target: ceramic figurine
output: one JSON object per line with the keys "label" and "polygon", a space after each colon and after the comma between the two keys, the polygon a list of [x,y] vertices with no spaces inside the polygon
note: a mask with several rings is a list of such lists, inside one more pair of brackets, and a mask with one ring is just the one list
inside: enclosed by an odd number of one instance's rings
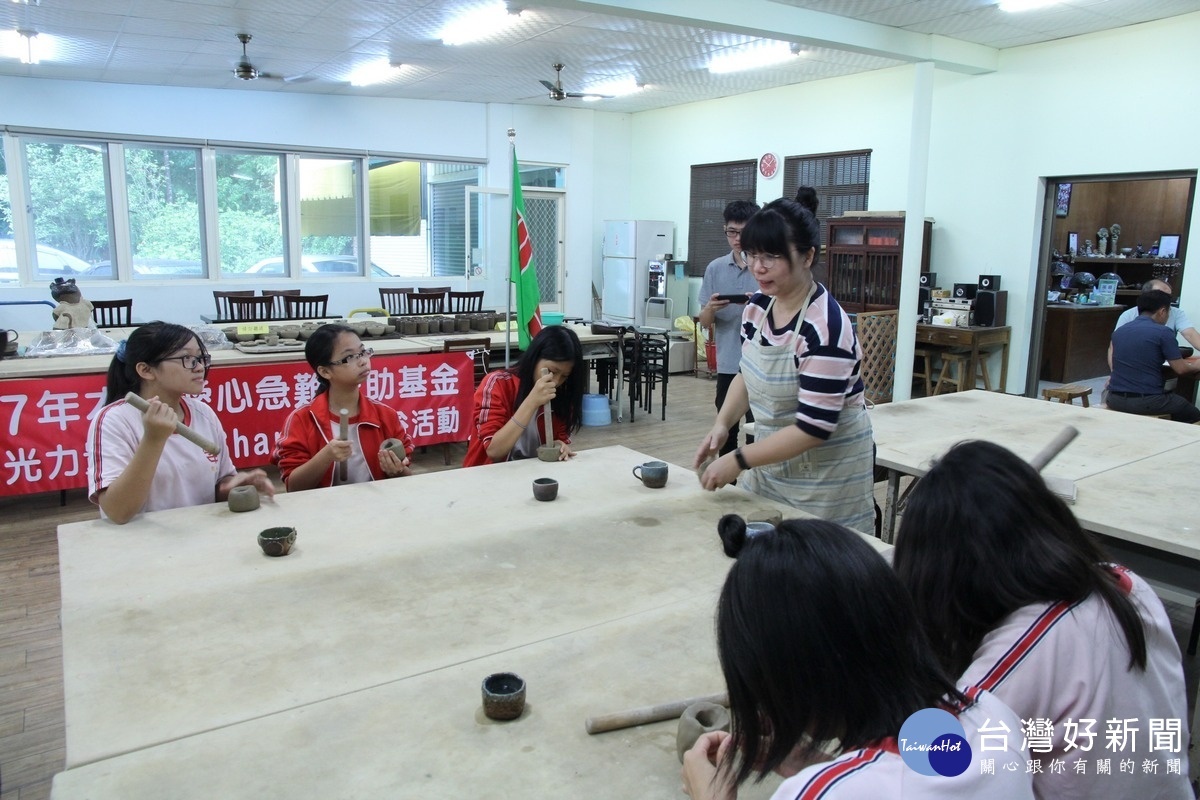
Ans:
{"label": "ceramic figurine", "polygon": [[1134,258],[1141,258],[1145,256],[1145,251],[1139,242],[1135,247]]}
{"label": "ceramic figurine", "polygon": [[92,303],[83,298],[74,278],[65,279],[59,276],[50,286],[51,295],[54,300],[58,301],[58,305],[53,309],[54,329],[61,330],[72,328],[86,328],[92,325]]}
{"label": "ceramic figurine", "polygon": [[1094,256],[1093,244],[1091,240],[1085,240],[1084,255],[1089,256]]}
{"label": "ceramic figurine", "polygon": [[1110,252],[1114,255],[1119,254],[1118,242],[1121,232],[1121,226],[1115,223],[1109,226],[1109,234],[1111,242]]}
{"label": "ceramic figurine", "polygon": [[1109,235],[1109,232],[1107,228],[1101,227],[1097,233],[1098,238],[1097,245],[1097,252],[1099,256],[1105,256],[1107,253],[1107,247]]}

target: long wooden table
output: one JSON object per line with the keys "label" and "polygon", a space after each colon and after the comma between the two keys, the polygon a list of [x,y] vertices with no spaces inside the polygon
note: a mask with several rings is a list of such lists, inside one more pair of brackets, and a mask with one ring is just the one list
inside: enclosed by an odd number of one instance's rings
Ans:
{"label": "long wooden table", "polygon": [[[372,796],[376,797],[675,797],[679,788],[673,721],[591,737],[584,732],[585,717],[722,690],[713,637],[715,598],[730,563],[714,531],[721,514],[783,508],[734,487],[705,493],[691,470],[673,465],[667,487],[647,490],[630,472],[649,457],[620,446],[583,451],[569,463],[530,460],[280,496],[253,513],[233,514],[221,504],[146,514],[121,527],[100,520],[61,526],[59,534],[68,770],[55,777],[55,798]],[[516,671],[528,681],[528,707],[522,719],[501,725],[481,717],[480,682],[497,670]],[[254,538],[259,529],[292,524],[299,531],[294,553],[278,560],[261,555]],[[556,502],[533,501],[531,480],[552,476],[562,484]],[[769,784],[746,796],[766,797]]]}

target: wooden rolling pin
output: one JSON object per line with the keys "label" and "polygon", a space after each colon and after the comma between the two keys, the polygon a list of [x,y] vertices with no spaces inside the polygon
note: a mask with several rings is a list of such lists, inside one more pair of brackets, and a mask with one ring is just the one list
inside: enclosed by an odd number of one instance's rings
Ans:
{"label": "wooden rolling pin", "polygon": [[[339,438],[344,441],[348,440],[349,430],[349,410],[344,408],[339,411]],[[338,463],[338,476],[340,481],[344,483],[348,480],[348,461],[344,460]]]}
{"label": "wooden rolling pin", "polygon": [[[552,421],[551,402],[547,401],[544,406],[545,445],[554,445],[555,439]],[[542,374],[544,377],[550,373],[549,369],[543,367]]]}
{"label": "wooden rolling pin", "polygon": [[708,702],[728,707],[729,702],[727,692],[713,695],[694,697],[662,704],[637,708],[589,718],[585,722],[585,727],[588,734],[596,734],[666,720],[679,718],[690,705],[699,702]]}
{"label": "wooden rolling pin", "polygon": [[1069,444],[1078,434],[1078,430],[1072,426],[1068,426],[1029,461],[1030,465],[1039,472]]}
{"label": "wooden rolling pin", "polygon": [[[179,421],[178,420],[175,426],[178,434],[210,454],[217,455],[221,452],[219,446]],[[148,402],[130,390],[125,397],[126,402],[143,412],[147,411],[149,407]]]}

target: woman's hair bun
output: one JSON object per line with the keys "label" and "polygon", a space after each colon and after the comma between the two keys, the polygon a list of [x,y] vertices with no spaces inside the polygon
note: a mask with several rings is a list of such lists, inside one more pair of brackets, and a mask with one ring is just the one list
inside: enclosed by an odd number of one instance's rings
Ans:
{"label": "woman's hair bun", "polygon": [[747,539],[747,529],[745,520],[737,514],[727,514],[722,516],[718,523],[718,533],[723,545],[724,553],[731,558],[737,558]]}

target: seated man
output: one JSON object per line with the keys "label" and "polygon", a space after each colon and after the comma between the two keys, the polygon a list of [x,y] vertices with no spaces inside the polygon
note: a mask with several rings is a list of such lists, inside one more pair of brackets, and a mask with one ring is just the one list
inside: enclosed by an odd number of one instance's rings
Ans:
{"label": "seated man", "polygon": [[[1176,335],[1180,335],[1200,354],[1200,332],[1194,327],[1186,313],[1182,309],[1172,306],[1165,326]],[[1142,285],[1142,291],[1157,290],[1165,292],[1169,296],[1173,295],[1172,287],[1164,281],[1157,279],[1153,279]],[[1114,330],[1136,319],[1139,315],[1138,309],[1134,306],[1125,310],[1118,318]],[[1111,346],[1109,357],[1111,369]]]}
{"label": "seated man", "polygon": [[1166,325],[1169,315],[1171,298],[1166,292],[1159,290],[1142,291],[1138,299],[1138,315],[1135,320],[1114,330],[1111,343],[1112,369],[1107,405],[1114,410],[1143,415],[1170,414],[1172,420],[1191,423],[1200,421],[1200,409],[1179,395],[1165,392],[1161,368],[1165,360],[1178,375],[1200,372],[1200,358],[1183,359],[1174,333]]}

